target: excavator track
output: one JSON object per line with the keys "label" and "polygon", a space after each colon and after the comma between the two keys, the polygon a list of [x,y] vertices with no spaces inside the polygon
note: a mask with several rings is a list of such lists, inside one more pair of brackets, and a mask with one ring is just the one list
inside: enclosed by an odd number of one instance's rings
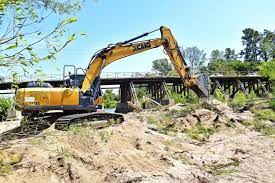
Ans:
{"label": "excavator track", "polygon": [[122,114],[114,113],[96,112],[92,112],[90,113],[76,114],[63,116],[59,118],[55,121],[55,129],[62,130],[64,130],[70,127],[70,125],[81,124],[87,122],[97,121],[102,120],[113,120],[116,122],[123,122],[124,120],[124,118]]}

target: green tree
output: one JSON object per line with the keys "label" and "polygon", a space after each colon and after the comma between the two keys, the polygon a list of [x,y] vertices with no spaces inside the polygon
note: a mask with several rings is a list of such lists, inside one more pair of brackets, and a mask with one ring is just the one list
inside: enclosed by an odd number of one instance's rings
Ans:
{"label": "green tree", "polygon": [[6,98],[0,97],[0,122],[5,120],[7,116],[7,112],[9,108],[10,109],[12,105],[12,101],[11,100]]}
{"label": "green tree", "polygon": [[152,70],[159,72],[160,74],[165,76],[166,75],[171,71],[172,71],[173,67],[172,67],[171,63],[169,63],[168,59],[164,58],[162,59],[158,59],[153,61]]}
{"label": "green tree", "polygon": [[261,41],[259,43],[260,48],[261,52],[260,56],[264,61],[273,60],[275,59],[275,31],[273,32],[270,31],[265,29],[263,33],[261,35]]}
{"label": "green tree", "polygon": [[261,39],[261,37],[260,33],[256,30],[249,28],[247,28],[242,31],[244,35],[242,37],[241,36],[243,45],[245,48],[241,51],[240,55],[243,56],[245,61],[259,61],[259,56],[261,52],[260,51],[259,45],[258,45]]}
{"label": "green tree", "polygon": [[251,71],[258,71],[259,62],[246,62],[239,60],[233,60],[229,62],[226,62],[222,60],[216,60],[218,61],[213,61],[208,64],[207,68],[208,72],[213,73],[228,74],[230,75],[235,74],[239,72],[245,72],[242,74],[246,74]]}
{"label": "green tree", "polygon": [[212,61],[223,60],[224,56],[224,52],[217,49],[213,50],[212,51],[210,57],[210,61]]}
{"label": "green tree", "polygon": [[183,56],[188,63],[190,64],[191,70],[194,73],[198,73],[200,70],[204,65],[206,61],[206,52],[205,54],[204,50],[200,50],[198,47],[194,46],[192,47],[188,47],[182,50]]}
{"label": "green tree", "polygon": [[259,73],[263,76],[268,77],[272,80],[275,81],[275,60],[273,60],[271,61],[263,62],[259,67]]}
{"label": "green tree", "polygon": [[[0,61],[1,59],[0,68],[8,69],[12,72],[16,71],[17,74],[20,69],[25,73],[28,72],[29,68],[33,68],[39,70],[36,66],[40,61],[46,61],[55,60],[57,54],[76,38],[76,33],[71,34],[68,30],[68,25],[78,20],[74,17],[69,17],[70,14],[73,14],[80,9],[81,1],[79,0],[62,1],[58,0],[0,0]],[[57,21],[55,25],[51,26],[48,21],[55,15],[63,15],[59,17],[64,20]]]}
{"label": "green tree", "polygon": [[237,59],[237,55],[235,54],[235,50],[230,48],[226,48],[224,54],[224,59],[227,61],[236,60]]}
{"label": "green tree", "polygon": [[116,94],[111,91],[113,90],[107,89],[104,93],[103,97],[104,99],[104,107],[109,108],[115,108],[117,103],[119,102],[119,98],[117,94],[116,96]]}

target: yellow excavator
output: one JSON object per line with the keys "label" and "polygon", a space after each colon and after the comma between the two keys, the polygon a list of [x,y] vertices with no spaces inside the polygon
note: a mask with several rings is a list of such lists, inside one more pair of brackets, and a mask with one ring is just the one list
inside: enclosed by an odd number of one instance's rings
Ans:
{"label": "yellow excavator", "polygon": [[[176,70],[185,86],[190,88],[200,97],[206,97],[209,95],[208,82],[207,77],[203,75],[197,76],[189,74],[191,73],[182,55],[178,45],[169,28],[163,26],[158,29],[143,34],[126,41],[112,44],[107,47],[100,50],[94,54],[85,73],[85,77],[77,81],[83,84],[71,88],[31,87],[32,88],[21,88],[16,92],[17,109],[22,111],[22,115],[36,114],[41,111],[56,110],[61,110],[72,113],[72,115],[66,115],[62,117],[62,119],[56,121],[54,125],[58,128],[62,128],[67,125],[75,123],[81,119],[100,118],[104,116],[108,118],[123,118],[121,115],[108,113],[98,113],[97,111],[102,108],[103,102],[102,93],[100,87],[100,75],[102,70],[108,65],[117,60],[162,46],[163,46],[166,53],[169,57],[175,69]],[[161,34],[161,38],[152,39],[141,41],[136,41],[136,40],[160,30]]]}

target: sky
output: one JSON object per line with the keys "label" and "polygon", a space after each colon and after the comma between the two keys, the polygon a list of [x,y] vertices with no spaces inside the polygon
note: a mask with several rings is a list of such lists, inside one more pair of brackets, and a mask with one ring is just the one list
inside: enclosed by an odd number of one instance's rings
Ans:
{"label": "sky", "polygon": [[[184,47],[196,46],[206,52],[208,57],[213,49],[218,49],[223,50],[228,47],[236,50],[237,52],[242,49],[241,37],[242,35],[242,30],[249,27],[261,31],[265,29],[271,30],[275,30],[275,0],[182,0],[86,0],[81,10],[75,15],[79,20],[71,26],[70,33],[80,33],[84,32],[89,36],[85,37],[80,37],[62,51],[59,55],[55,64],[40,64],[45,73],[61,73],[64,64],[71,64],[85,68],[87,67],[93,54],[98,50],[107,46],[111,43],[124,41],[146,32],[156,29],[163,25],[170,28],[179,45]],[[105,68],[102,72],[147,72],[151,71],[152,61],[156,59],[166,58],[162,47],[122,59],[113,63]],[[160,38],[160,33],[157,32],[143,39]],[[52,19],[53,24],[56,19]]]}

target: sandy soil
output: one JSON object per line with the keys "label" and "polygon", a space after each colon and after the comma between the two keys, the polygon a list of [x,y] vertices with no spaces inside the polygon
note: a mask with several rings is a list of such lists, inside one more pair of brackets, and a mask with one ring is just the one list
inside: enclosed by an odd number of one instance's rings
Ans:
{"label": "sandy soil", "polygon": [[13,120],[11,121],[6,121],[0,122],[0,134],[7,131],[15,128],[19,126],[20,126],[20,120]]}
{"label": "sandy soil", "polygon": [[[98,130],[87,127],[73,128],[68,131],[58,131],[52,126],[36,136],[7,142],[2,142],[2,154],[13,153],[19,154],[23,157],[21,161],[13,166],[12,170],[8,175],[0,176],[0,182],[26,182],[30,183],[43,182],[130,182],[246,182],[273,182],[275,179],[275,143],[274,138],[265,136],[260,133],[238,124],[233,128],[222,128],[208,139],[202,142],[191,139],[184,133],[179,133],[171,135],[166,135],[151,129],[146,117],[148,114],[152,115],[153,113],[147,111],[139,113],[130,113],[125,116],[125,122],[121,124]],[[155,112],[156,115],[163,112]]]}

